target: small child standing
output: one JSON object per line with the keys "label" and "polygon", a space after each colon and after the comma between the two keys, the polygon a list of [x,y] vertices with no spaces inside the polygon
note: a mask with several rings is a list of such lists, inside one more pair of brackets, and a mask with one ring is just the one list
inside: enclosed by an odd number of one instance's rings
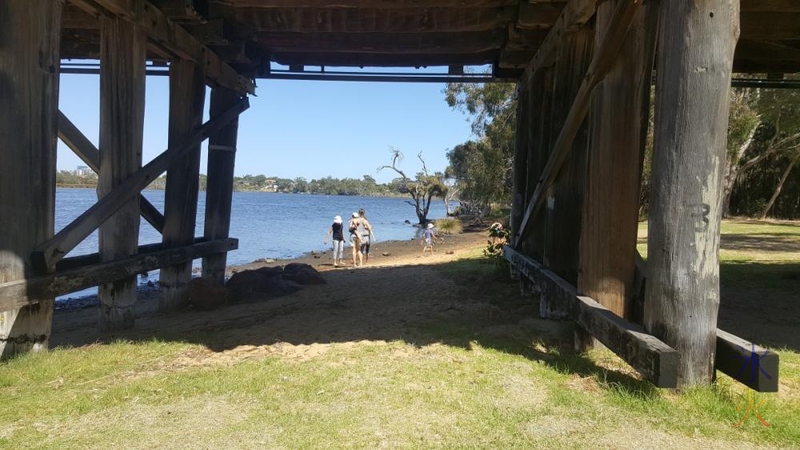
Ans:
{"label": "small child standing", "polygon": [[422,234],[422,243],[423,247],[422,252],[422,256],[425,256],[425,250],[428,249],[430,250],[430,255],[432,256],[434,252],[433,243],[436,235],[433,229],[434,227],[433,223],[428,223],[426,228]]}

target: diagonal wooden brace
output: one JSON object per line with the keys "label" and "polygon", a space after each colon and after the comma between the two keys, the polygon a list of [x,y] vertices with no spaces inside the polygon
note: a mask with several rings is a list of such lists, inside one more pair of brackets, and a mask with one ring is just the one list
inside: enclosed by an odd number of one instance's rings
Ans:
{"label": "diagonal wooden brace", "polygon": [[[58,136],[84,163],[96,173],[99,173],[99,151],[64,114],[59,109],[58,126]],[[162,233],[165,221],[163,214],[142,195],[140,193],[140,215],[160,233]]]}
{"label": "diagonal wooden brace", "polygon": [[249,108],[249,100],[245,97],[221,115],[207,122],[187,136],[180,145],[167,149],[161,154],[128,178],[49,240],[37,247],[31,254],[31,262],[36,273],[46,273],[62,258],[123,206],[138,195],[142,190],[171,166],[173,162],[193,149],[198,144],[239,116],[244,111]]}
{"label": "diagonal wooden brace", "polygon": [[625,0],[619,4],[608,27],[608,32],[595,54],[557,139],[550,157],[538,181],[520,225],[513,240],[515,248],[519,248],[528,223],[541,205],[545,193],[555,180],[561,167],[572,150],[572,143],[579,129],[589,110],[592,91],[596,85],[600,83],[610,69],[625,39],[637,9],[642,5],[642,0]]}

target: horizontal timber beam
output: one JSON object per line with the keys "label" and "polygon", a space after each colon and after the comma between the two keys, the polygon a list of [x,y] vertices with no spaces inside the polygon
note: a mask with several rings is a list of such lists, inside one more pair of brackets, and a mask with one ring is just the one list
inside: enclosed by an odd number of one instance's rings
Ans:
{"label": "horizontal timber beam", "polygon": [[206,47],[190,33],[185,29],[171,20],[160,10],[149,2],[144,0],[72,0],[72,3],[92,15],[103,15],[122,18],[133,23],[142,29],[152,43],[159,46],[177,58],[193,61],[206,67],[206,77],[211,86],[222,86],[242,93],[255,94],[255,86],[253,81],[244,77],[222,60],[212,51]]}
{"label": "horizontal timber beam", "polygon": [[[87,166],[96,173],[99,173],[99,167],[100,155],[99,151],[67,117],[59,109],[58,126],[58,136]],[[140,215],[160,233],[162,232],[165,221],[164,215],[142,195],[140,193]]]}
{"label": "horizontal timber beam", "polygon": [[593,89],[604,77],[613,64],[625,39],[637,9],[641,7],[641,0],[623,0],[619,4],[608,26],[608,31],[600,44],[596,49],[591,63],[556,141],[551,154],[536,185],[534,192],[529,202],[514,241],[516,247],[520,245],[530,219],[542,203],[544,195],[557,176],[561,167],[573,149],[572,143],[588,112]]}
{"label": "horizontal timber beam", "polygon": [[779,359],[778,355],[725,331],[717,329],[715,364],[715,369],[726,374],[748,387],[759,392],[778,392],[779,380]]}
{"label": "horizontal timber beam", "polygon": [[758,12],[800,12],[800,2],[793,0],[740,0],[740,9],[741,13]]}
{"label": "horizontal timber beam", "polygon": [[646,333],[640,326],[627,322],[589,297],[580,296],[575,288],[539,263],[508,246],[504,246],[504,256],[520,274],[530,280],[541,295],[541,302],[554,303],[545,307],[548,311],[559,311],[563,317],[572,318],[579,326],[592,335],[636,370],[657,387],[672,388],[677,386],[677,372],[679,355],[675,350],[653,336]]}
{"label": "horizontal timber beam", "polygon": [[256,41],[262,46],[276,53],[286,52],[307,53],[390,53],[395,55],[406,54],[477,53],[501,48],[505,38],[502,30],[483,32],[441,33],[377,33],[362,34],[340,33],[286,33],[260,32],[255,35]]}
{"label": "horizontal timber beam", "polygon": [[27,298],[50,298],[105,283],[134,276],[140,273],[201,258],[207,255],[238,249],[238,239],[232,238],[215,240],[198,242],[184,247],[165,249],[152,249],[120,260],[89,265],[42,276],[0,284],[0,312],[20,308],[30,303]]}
{"label": "horizontal timber beam", "polygon": [[328,33],[367,33],[372,32],[395,33],[444,32],[473,32],[502,27],[515,18],[515,7],[496,8],[427,8],[423,9],[403,8],[390,9],[372,8],[357,9],[353,8],[342,8],[318,10],[309,8],[288,8],[284,9],[249,7],[236,8],[226,7],[213,9],[215,16],[224,18],[232,23],[241,23],[256,30],[262,30],[271,32]]}
{"label": "horizontal timber beam", "polygon": [[517,5],[517,0],[272,0],[268,1],[258,0],[209,0],[209,7],[216,3],[234,7],[284,8],[298,7],[318,9],[335,8],[369,8],[392,9],[404,7],[409,8],[422,8],[445,7],[449,8],[472,7],[489,7],[512,6]]}
{"label": "horizontal timber beam", "polygon": [[282,65],[296,65],[350,67],[412,67],[447,66],[456,64],[467,65],[478,65],[489,64],[494,61],[496,50],[476,53],[460,53],[456,52],[443,54],[411,54],[395,55],[387,53],[362,54],[356,53],[276,53],[271,55],[272,59]]}
{"label": "horizontal timber beam", "polygon": [[250,106],[246,97],[220,116],[210,120],[186,137],[180,145],[168,149],[129,177],[49,240],[36,248],[30,256],[35,272],[45,273],[110,217],[129,201],[139,195],[142,190],[171,166],[174,162],[212,134],[216,132],[235,119]]}

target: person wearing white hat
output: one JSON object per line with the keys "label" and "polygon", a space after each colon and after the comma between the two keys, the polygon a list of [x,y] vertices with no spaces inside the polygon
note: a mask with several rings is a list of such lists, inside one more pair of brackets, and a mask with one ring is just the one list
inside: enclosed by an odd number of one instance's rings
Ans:
{"label": "person wearing white hat", "polygon": [[345,240],[343,232],[343,222],[341,216],[338,215],[334,217],[333,223],[329,229],[324,239],[324,244],[327,244],[328,237],[332,235],[333,253],[333,263],[334,267],[338,267],[340,265],[344,265],[343,258],[343,253],[345,244]]}
{"label": "person wearing white hat", "polygon": [[425,256],[425,250],[428,249],[430,250],[430,255],[432,256],[434,252],[433,243],[436,235],[433,229],[435,224],[429,222],[422,234],[422,243],[423,247],[422,252],[422,256]]}

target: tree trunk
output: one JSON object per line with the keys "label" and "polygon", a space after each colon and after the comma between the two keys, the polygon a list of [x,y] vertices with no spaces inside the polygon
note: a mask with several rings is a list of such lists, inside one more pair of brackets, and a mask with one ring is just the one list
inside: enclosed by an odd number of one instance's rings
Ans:
{"label": "tree trunk", "polygon": [[678,388],[709,383],[713,380],[719,298],[719,249],[722,195],[730,98],[729,94],[733,57],[739,33],[739,0],[706,0],[704,1],[664,1],[660,4],[654,138],[654,155],[652,173],[652,197],[649,226],[648,253],[649,277],[647,281],[644,321],[646,330],[679,352]]}
{"label": "tree trunk", "polygon": [[727,163],[724,188],[723,189],[722,218],[728,218],[730,211],[730,202],[731,194],[737,179],[740,173],[740,168],[739,163],[742,157],[753,141],[758,125],[755,125],[749,134],[747,139],[740,147],[737,152],[735,159],[733,158],[727,159]]}
{"label": "tree trunk", "polygon": [[782,175],[776,188],[772,196],[765,207],[761,212],[760,219],[765,219],[767,215],[773,206],[779,195],[783,187],[785,182],[790,174],[794,166],[797,161],[797,158],[793,158],[789,164]]}

